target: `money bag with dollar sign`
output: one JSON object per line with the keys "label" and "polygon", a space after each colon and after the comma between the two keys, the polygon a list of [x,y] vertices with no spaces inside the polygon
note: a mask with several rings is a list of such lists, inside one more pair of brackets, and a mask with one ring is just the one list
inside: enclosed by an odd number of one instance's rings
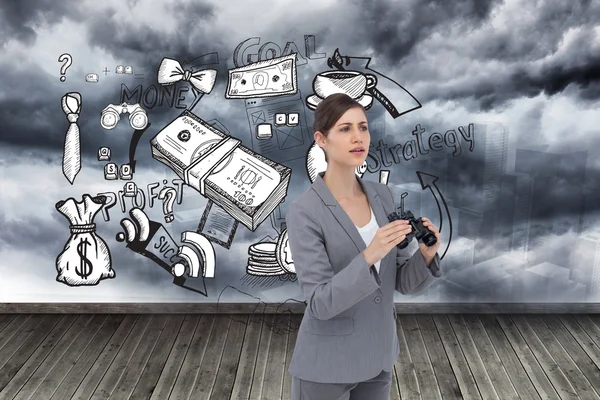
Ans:
{"label": "money bag with dollar sign", "polygon": [[58,273],[56,280],[70,286],[93,285],[99,284],[99,280],[116,277],[111,265],[111,258],[109,250],[105,242],[96,232],[95,217],[107,200],[106,196],[100,195],[93,197],[85,193],[81,202],[76,202],[72,197],[55,203],[56,209],[67,218],[70,224],[71,235],[67,241],[63,250],[56,259],[56,266]]}

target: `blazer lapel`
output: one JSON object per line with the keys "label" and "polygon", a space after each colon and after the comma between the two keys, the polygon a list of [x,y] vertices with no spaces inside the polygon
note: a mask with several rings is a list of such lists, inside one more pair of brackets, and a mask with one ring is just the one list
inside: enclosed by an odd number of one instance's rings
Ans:
{"label": "blazer lapel", "polygon": [[[348,215],[335,198],[323,180],[324,172],[319,172],[316,177],[315,181],[312,186],[313,188],[343,228],[348,234],[361,253],[367,246],[356,227]],[[388,223],[387,215],[382,204],[378,194],[374,187],[356,175],[358,181],[366,194],[367,198],[375,216],[378,224],[381,227]],[[390,251],[380,262],[380,274],[387,263],[387,261],[394,252]]]}

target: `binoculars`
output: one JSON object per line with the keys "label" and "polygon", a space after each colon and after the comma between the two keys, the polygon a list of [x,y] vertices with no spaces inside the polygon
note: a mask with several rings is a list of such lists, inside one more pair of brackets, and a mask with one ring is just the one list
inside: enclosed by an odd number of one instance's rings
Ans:
{"label": "binoculars", "polygon": [[412,228],[412,231],[406,235],[405,239],[396,246],[400,249],[403,249],[407,247],[410,242],[415,238],[420,242],[425,244],[428,248],[438,243],[434,233],[424,226],[422,220],[416,218],[411,211],[404,211],[404,198],[409,193],[403,193],[401,199],[401,207],[397,207],[400,209],[400,214],[393,212],[388,215],[389,222],[401,219],[408,220]]}
{"label": "binoculars", "polygon": [[127,103],[123,103],[119,105],[110,104],[101,112],[101,126],[106,130],[114,129],[120,120],[120,114],[129,113],[129,118],[130,126],[135,129],[138,130],[144,129],[148,123],[148,118],[145,110],[137,103],[132,105]]}

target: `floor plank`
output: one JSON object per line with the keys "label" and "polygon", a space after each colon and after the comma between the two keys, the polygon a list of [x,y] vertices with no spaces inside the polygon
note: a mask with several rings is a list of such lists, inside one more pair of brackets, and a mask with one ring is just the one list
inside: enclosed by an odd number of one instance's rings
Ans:
{"label": "floor plank", "polygon": [[137,385],[141,377],[143,371],[162,333],[166,323],[170,318],[165,315],[155,315],[150,322],[142,338],[137,345],[126,365],[120,378],[110,396],[110,400],[124,400],[129,399],[133,391]]}
{"label": "floor plank", "polygon": [[[568,378],[580,397],[586,399],[600,399],[600,397],[593,387],[596,383],[600,389],[600,375],[595,365],[573,338],[564,328],[561,324],[555,325],[550,329],[548,325],[544,323],[540,316],[532,316],[527,318],[526,324],[531,326],[551,355]],[[558,340],[562,339],[562,344]]]}
{"label": "floor plank", "polygon": [[232,321],[229,315],[216,315],[214,327],[209,338],[207,348],[203,358],[201,367],[191,394],[191,398],[201,400],[210,399],[211,392],[214,385],[218,369],[225,346],[226,341]]}
{"label": "floor plank", "polygon": [[594,316],[582,315],[575,315],[573,317],[586,333],[590,338],[596,347],[600,347],[600,321],[598,326],[593,321]]}
{"label": "floor plank", "polygon": [[448,318],[457,338],[468,365],[477,385],[481,398],[485,400],[490,399],[500,400],[501,399],[496,391],[491,379],[486,368],[483,360],[461,314],[449,314]]}
{"label": "floor plank", "polygon": [[[525,369],[521,363],[517,354],[494,316],[488,315],[479,315],[478,318],[490,339],[495,351],[496,352],[510,379],[520,397],[533,400],[541,398],[533,383],[529,378]],[[543,396],[546,398],[555,398],[556,393],[554,391],[551,396]]]}
{"label": "floor plank", "polygon": [[484,365],[496,392],[500,399],[516,399],[519,397],[503,365],[503,364],[477,315],[470,314],[462,316],[463,320],[476,347],[479,355]]}
{"label": "floor plank", "polygon": [[[201,367],[203,358],[207,347],[209,337],[213,329],[216,317],[214,315],[204,314],[201,318],[196,329],[188,350],[185,357],[181,368],[173,386],[169,399],[176,400],[188,400],[193,388],[199,371]],[[160,398],[153,395],[151,399],[161,400],[165,398]]]}
{"label": "floor plank", "polygon": [[127,325],[127,320],[131,321],[136,319],[130,315],[127,319],[122,315],[117,314],[115,315],[108,315],[105,322],[98,332],[92,339],[88,346],[80,357],[57,387],[50,400],[78,398],[73,395],[78,388],[85,376],[87,376],[91,370],[101,364],[103,360],[99,357],[113,336],[118,337],[120,327],[122,323],[125,328]]}
{"label": "floor plank", "polygon": [[0,315],[0,333],[8,326],[17,315],[13,314],[4,314]]}
{"label": "floor plank", "polygon": [[264,399],[282,399],[283,379],[286,359],[287,341],[288,337],[287,330],[290,322],[290,318],[289,314],[279,314],[275,316],[274,323],[275,325],[272,333],[265,373],[263,380],[262,395]]}
{"label": "floor plank", "polygon": [[264,320],[260,338],[258,351],[254,369],[254,373],[251,385],[249,400],[261,400],[265,398],[262,395],[263,384],[269,351],[270,342],[273,334],[272,329],[275,319],[275,315],[266,315]]}
{"label": "floor plank", "polygon": [[481,399],[481,396],[474,378],[469,368],[467,361],[452,327],[451,323],[446,315],[434,315],[433,318],[447,357],[452,368],[462,397],[476,400]]}
{"label": "floor plank", "polygon": [[29,380],[35,372],[42,364],[55,347],[61,343],[60,340],[64,334],[66,334],[74,323],[78,321],[81,327],[81,323],[87,320],[86,316],[70,315],[66,315],[58,322],[50,332],[38,346],[32,354],[0,392],[0,398],[13,399],[21,389]]}
{"label": "floor plank", "polygon": [[557,389],[561,399],[574,399],[579,398],[575,389],[571,384],[569,379],[565,375],[548,350],[544,345],[543,341],[537,336],[532,328],[527,323],[526,318],[520,315],[516,315],[510,317],[520,333],[533,353],[538,362],[550,380],[553,386]]}
{"label": "floor plank", "polygon": [[460,399],[461,397],[459,386],[446,353],[440,337],[435,325],[435,323],[430,315],[417,315],[416,319],[428,353],[429,359],[433,368],[437,381],[442,399]]}
{"label": "floor plank", "polygon": [[143,316],[127,315],[116,331],[93,364],[92,367],[83,378],[72,397],[74,399],[88,399],[94,394],[96,389],[113,362],[126,340],[132,333],[132,331],[136,325],[139,326],[138,321],[144,321]]}
{"label": "floor plank", "polygon": [[282,400],[291,400],[291,381],[292,375],[288,372],[293,354],[294,347],[297,339],[298,330],[303,316],[296,314],[292,314],[290,317],[288,333],[288,341],[286,351],[286,357],[284,371],[283,391],[282,396]]}
{"label": "floor plank", "polygon": [[165,367],[170,352],[171,352],[184,321],[185,315],[173,315],[168,318],[159,336],[135,387],[129,394],[127,398],[130,400],[142,399],[146,400],[152,396],[161,373]]}
{"label": "floor plank", "polygon": [[165,366],[159,374],[157,383],[149,399],[168,399],[186,357],[187,353],[190,348],[196,330],[201,318],[201,315],[186,315],[172,348],[168,355]]}
{"label": "floor plank", "polygon": [[[59,360],[53,365],[49,365],[45,371],[41,367],[35,372],[38,377],[39,384],[37,388],[31,383],[32,379],[28,383],[30,390],[22,390],[15,399],[26,399],[30,398],[37,399],[50,399],[62,381],[70,371],[93,339],[104,324],[107,319],[107,315],[92,315],[92,318],[75,338],[71,339],[64,337],[61,343],[71,340],[71,344],[64,352],[62,356],[54,355],[49,355],[48,358],[54,357]],[[72,328],[76,328],[75,324]]]}
{"label": "floor plank", "polygon": [[[281,313],[277,314],[136,315],[102,314],[34,314],[0,315],[0,399],[6,399],[192,399],[291,399],[291,376],[288,372],[302,314]],[[394,366],[390,399],[406,399],[600,399],[600,314],[399,314],[396,321],[400,354]]]}
{"label": "floor plank", "polygon": [[219,399],[229,399],[231,396],[240,359],[242,346],[247,326],[248,315],[238,315],[235,319],[231,317],[229,329],[222,356],[219,364],[215,382],[211,392],[210,398]]}
{"label": "floor plank", "polygon": [[43,316],[36,318],[30,318],[26,324],[22,325],[23,331],[7,342],[0,350],[0,389],[3,389],[8,383],[22,367],[41,342],[62,318],[60,315],[53,315]]}
{"label": "floor plank", "polygon": [[260,339],[262,330],[267,329],[262,322],[263,315],[250,315],[246,327],[244,340],[242,345],[238,367],[230,400],[245,400],[250,398],[257,357],[258,356]]}
{"label": "floor plank", "polygon": [[422,399],[441,399],[440,391],[432,364],[430,359],[415,315],[399,315],[408,347],[414,366],[419,386],[419,391]]}
{"label": "floor plank", "polygon": [[395,367],[399,393],[402,399],[417,400],[422,398],[419,390],[419,385],[416,372],[415,367],[404,330],[404,326],[399,314],[396,322],[397,328],[397,332],[399,343],[399,355],[395,363]]}

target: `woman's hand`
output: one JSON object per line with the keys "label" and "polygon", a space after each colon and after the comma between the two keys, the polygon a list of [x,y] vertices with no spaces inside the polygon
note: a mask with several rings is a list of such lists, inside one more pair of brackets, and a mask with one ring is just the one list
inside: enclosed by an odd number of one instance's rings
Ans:
{"label": "woman's hand", "polygon": [[407,220],[395,220],[379,228],[370,244],[368,246],[363,252],[366,260],[369,267],[379,261],[388,254],[390,250],[405,239],[406,235],[410,233],[412,229]]}
{"label": "woman's hand", "polygon": [[427,246],[423,243],[419,242],[419,247],[422,254],[425,259],[427,265],[429,266],[429,264],[434,257],[440,246],[441,240],[440,234],[438,229],[428,218],[422,217],[423,226],[427,227],[431,232],[433,232],[437,240],[436,244],[430,247]]}

